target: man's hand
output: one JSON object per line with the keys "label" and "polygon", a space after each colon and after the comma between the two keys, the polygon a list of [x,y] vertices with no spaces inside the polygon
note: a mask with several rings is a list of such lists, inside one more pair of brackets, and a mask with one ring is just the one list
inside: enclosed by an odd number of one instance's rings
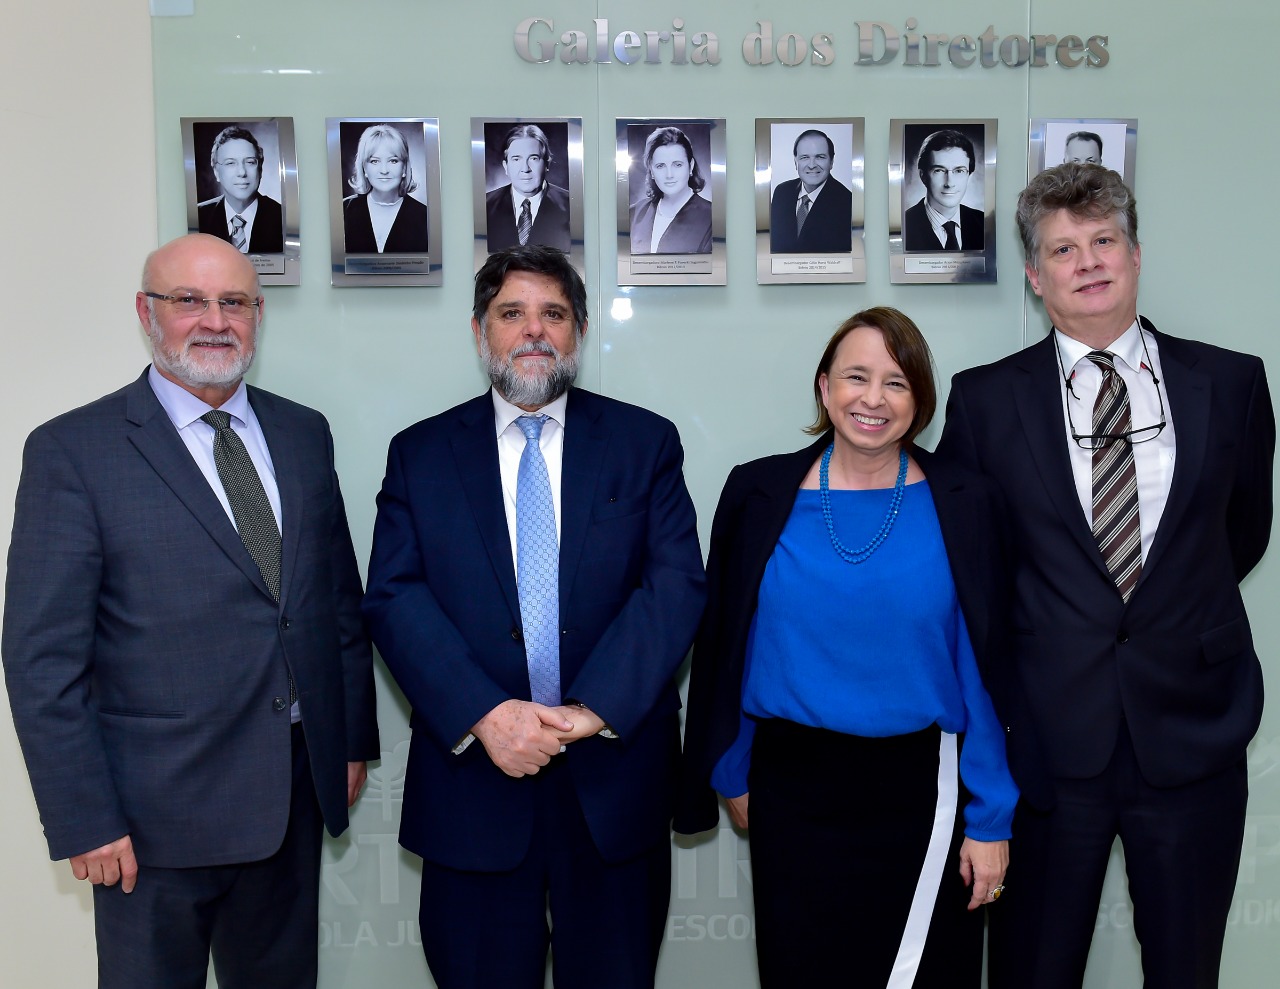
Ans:
{"label": "man's hand", "polygon": [[553,710],[573,725],[569,731],[556,732],[562,745],[598,734],[605,726],[604,721],[587,707],[579,705],[563,705]]}
{"label": "man's hand", "polygon": [[533,702],[510,699],[498,705],[472,727],[471,732],[481,742],[493,763],[506,774],[516,778],[535,774],[563,749],[560,734],[573,731],[574,725],[562,715],[563,708],[551,708]]}
{"label": "man's hand", "polygon": [[347,788],[348,808],[352,807],[359,797],[367,779],[367,762],[361,761],[359,762],[348,762],[347,773]]}
{"label": "man's hand", "polygon": [[75,878],[81,880],[87,879],[94,885],[112,886],[119,882],[124,893],[128,894],[134,890],[138,869],[130,837],[127,835],[107,845],[71,858],[70,863]]}
{"label": "man's hand", "polygon": [[970,911],[994,902],[990,892],[1002,884],[1009,860],[1009,844],[1008,840],[985,842],[965,837],[960,850],[960,874],[966,885],[972,885],[972,895],[968,907]]}

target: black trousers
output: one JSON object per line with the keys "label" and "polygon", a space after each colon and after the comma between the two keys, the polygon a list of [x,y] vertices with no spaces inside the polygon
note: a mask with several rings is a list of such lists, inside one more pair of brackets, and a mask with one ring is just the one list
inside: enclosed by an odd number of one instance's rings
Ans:
{"label": "black trousers", "polygon": [[567,766],[558,758],[534,776],[517,782],[536,787],[536,822],[530,849],[520,867],[506,873],[463,872],[424,860],[420,914],[423,949],[433,978],[440,989],[543,989],[548,951],[550,947],[555,989],[652,989],[665,926],[670,893],[670,843],[665,840],[639,857],[620,863],[605,862],[597,850],[582,813]]}
{"label": "black trousers", "polygon": [[837,985],[883,989],[887,985],[943,989],[977,989],[981,979],[982,913],[966,911],[970,896],[958,873],[959,813],[965,798],[958,788],[955,738],[932,728],[905,736],[866,739],[770,719],[760,723],[753,748],[750,775],[750,837],[760,982],[763,989]]}
{"label": "black trousers", "polygon": [[1078,989],[1082,985],[1110,852],[1117,836],[1122,841],[1135,933],[1141,946],[1145,985],[1153,989],[1213,989],[1217,987],[1223,939],[1238,872],[1247,798],[1247,768],[1244,760],[1220,774],[1178,788],[1155,788],[1142,779],[1127,730],[1122,731],[1108,768],[1099,776],[1086,780],[1056,779],[1056,809],[1044,815],[1021,805],[1015,819],[1006,894],[990,918],[990,984],[993,989]]}
{"label": "black trousers", "polygon": [[301,727],[293,726],[293,773],[290,818],[282,845],[270,858],[252,863],[188,869],[153,868],[141,862],[134,892],[124,895],[119,885],[93,887],[100,989],[204,989],[211,955],[220,989],[315,989],[318,969],[318,897],[322,822]]}

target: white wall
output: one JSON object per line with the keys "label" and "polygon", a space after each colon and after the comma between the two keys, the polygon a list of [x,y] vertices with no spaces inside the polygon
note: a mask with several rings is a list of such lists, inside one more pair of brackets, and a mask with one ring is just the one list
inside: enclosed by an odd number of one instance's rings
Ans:
{"label": "white wall", "polygon": [[[58,0],[47,4],[5,4],[0,61],[0,129],[7,149],[0,157],[0,187],[6,190],[0,290],[5,312],[0,317],[0,352],[6,387],[0,390],[0,533],[7,548],[23,440],[38,423],[117,387],[138,373],[148,358],[132,307],[141,261],[156,241],[155,166],[150,20],[145,1]],[[0,889],[0,983],[11,989],[77,989],[95,984],[96,970],[89,889],[73,880],[65,862],[51,864],[8,713],[0,715],[0,778],[7,782],[0,821]]]}

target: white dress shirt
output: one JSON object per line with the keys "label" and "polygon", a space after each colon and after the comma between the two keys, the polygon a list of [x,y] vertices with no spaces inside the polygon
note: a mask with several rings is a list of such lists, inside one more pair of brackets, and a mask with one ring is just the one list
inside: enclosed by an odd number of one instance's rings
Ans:
{"label": "white dress shirt", "polygon": [[536,193],[530,194],[521,193],[515,189],[514,184],[510,185],[513,210],[518,228],[519,219],[523,202],[528,199],[530,205],[531,221],[536,222],[540,207],[546,187],[545,181],[543,185]]}
{"label": "white dress shirt", "polygon": [[[1157,342],[1152,334],[1142,331],[1137,321],[1106,349],[1114,356],[1114,365],[1128,389],[1132,430],[1159,424],[1162,397],[1166,426],[1155,439],[1133,444],[1139,503],[1142,557],[1145,562],[1166,504],[1174,472],[1176,451],[1173,415],[1164,388]],[[1062,372],[1071,385],[1063,388],[1063,422],[1077,493],[1086,521],[1092,526],[1092,453],[1073,440],[1067,420],[1068,410],[1077,434],[1091,434],[1093,410],[1103,373],[1087,356],[1093,349],[1055,329],[1054,336]]]}
{"label": "white dress shirt", "polygon": [[[495,424],[504,506],[513,559],[518,573],[519,564],[517,546],[517,483],[519,464],[526,442],[524,434],[516,423],[518,417],[530,414],[507,401],[495,389],[491,389],[495,412]],[[565,412],[567,405],[567,392],[536,412],[548,417],[540,437],[539,446],[547,467],[552,497],[558,545],[561,533],[561,483]]]}

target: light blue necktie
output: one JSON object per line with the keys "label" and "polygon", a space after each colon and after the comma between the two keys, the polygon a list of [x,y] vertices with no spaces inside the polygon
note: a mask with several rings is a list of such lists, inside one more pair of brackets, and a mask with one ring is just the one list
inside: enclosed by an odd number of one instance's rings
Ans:
{"label": "light blue necktie", "polygon": [[515,420],[527,440],[519,463],[517,482],[517,578],[524,641],[532,700],[550,706],[560,705],[558,577],[558,545],[552,496],[547,467],[539,445],[541,432],[547,419],[546,415],[524,415]]}

